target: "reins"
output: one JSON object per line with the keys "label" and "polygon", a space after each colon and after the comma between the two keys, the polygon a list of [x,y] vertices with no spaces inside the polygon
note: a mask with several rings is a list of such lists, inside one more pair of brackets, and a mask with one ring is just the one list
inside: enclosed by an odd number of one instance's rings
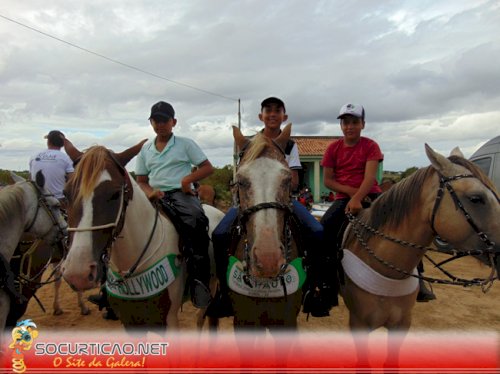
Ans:
{"label": "reins", "polygon": [[[286,283],[284,277],[287,268],[291,260],[292,250],[292,238],[291,222],[293,215],[293,211],[291,203],[286,204],[276,201],[265,202],[254,205],[242,210],[240,208],[240,202],[239,195],[240,183],[237,182],[231,186],[237,186],[233,198],[234,203],[238,208],[238,212],[236,230],[236,234],[240,240],[243,239],[243,259],[242,264],[244,273],[243,280],[248,287],[253,288],[252,279],[256,278],[250,274],[250,269],[249,265],[251,261],[250,255],[251,247],[248,241],[248,237],[246,229],[246,224],[251,215],[261,210],[270,209],[274,209],[284,211],[285,215],[283,231],[282,251],[286,262],[281,266],[278,274],[274,277],[265,278],[272,280],[278,280],[283,288],[285,300],[287,299],[287,294]],[[251,142],[247,142],[243,147],[239,153],[240,160],[242,160],[245,152]],[[285,156],[285,151],[272,139],[271,139],[274,146]]]}
{"label": "reins", "polygon": [[[118,168],[124,179],[122,186],[121,184],[120,204],[115,221],[110,223],[95,226],[68,228],[68,231],[73,232],[102,231],[100,230],[112,229],[111,235],[101,251],[101,256],[100,260],[107,270],[110,260],[110,256],[109,252],[117,238],[118,238],[124,226],[126,215],[126,211],[129,201],[132,197],[133,191],[133,187],[129,176],[123,166],[116,159],[111,152],[108,151],[108,154]],[[138,258],[128,271],[124,272],[123,277],[116,283],[121,283],[133,275],[139,266],[152,241],[160,215],[158,206],[155,207],[155,220],[149,237]]]}
{"label": "reins", "polygon": [[[450,182],[465,178],[475,178],[475,176],[468,174],[462,174],[449,177],[445,177],[439,173],[439,178],[440,184],[432,212],[431,227],[436,236],[439,236],[434,227],[435,218],[444,194],[444,187],[449,192],[455,204],[464,215],[468,223],[478,236],[488,247],[482,250],[462,250],[452,249],[445,251],[454,257],[437,264],[428,256],[426,256],[437,268],[452,280],[431,278],[420,275],[415,275],[397,267],[376,255],[362,236],[358,226],[367,231],[375,235],[404,247],[407,247],[423,251],[444,252],[442,250],[409,242],[392,237],[366,224],[350,213],[346,214],[351,224],[351,227],[357,239],[365,250],[380,263],[389,268],[407,276],[411,276],[417,278],[433,283],[460,285],[465,287],[474,286],[481,286],[482,291],[485,293],[490,289],[494,281],[499,275],[495,276],[495,266],[493,256],[495,243],[491,241],[485,233],[480,230],[464,207],[453,188]],[[492,270],[489,277],[484,279],[476,278],[470,280],[457,277],[442,268],[443,264],[464,256],[469,256],[486,255],[488,256]]]}

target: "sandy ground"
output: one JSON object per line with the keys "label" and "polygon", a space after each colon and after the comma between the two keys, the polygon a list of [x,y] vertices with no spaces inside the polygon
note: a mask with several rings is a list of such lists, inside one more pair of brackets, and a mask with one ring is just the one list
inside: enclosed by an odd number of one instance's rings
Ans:
{"label": "sandy ground", "polygon": [[[459,286],[443,285],[437,284],[432,287],[438,299],[425,303],[417,303],[414,309],[411,331],[417,332],[421,331],[432,332],[453,330],[463,332],[492,331],[500,334],[500,285],[498,280],[487,293],[483,293],[479,287],[467,288]],[[36,293],[48,311],[44,313],[34,299],[31,300],[24,318],[31,318],[37,325],[40,331],[47,328],[74,331],[84,331],[104,329],[115,329],[119,331],[124,331],[119,321],[110,321],[103,319],[102,315],[94,305],[89,303],[91,314],[86,316],[80,315],[76,294],[63,282],[61,289],[61,305],[65,312],[57,317],[53,315],[52,305],[54,290],[52,284],[43,287]],[[341,299],[340,306],[332,310],[329,317],[317,318],[310,317],[308,321],[302,312],[299,316],[299,332],[347,331],[348,319],[348,312]],[[457,261],[447,267],[454,275],[464,278],[486,277],[490,271],[487,267],[479,264],[475,259],[466,258]],[[195,329],[196,309],[187,301],[180,313],[180,321],[181,329]],[[232,331],[232,318],[223,318],[221,322],[221,330]],[[426,276],[440,276],[439,272],[426,262]],[[432,258],[436,260],[440,258],[441,254],[432,254]],[[86,292],[85,295],[94,294],[96,290]]]}

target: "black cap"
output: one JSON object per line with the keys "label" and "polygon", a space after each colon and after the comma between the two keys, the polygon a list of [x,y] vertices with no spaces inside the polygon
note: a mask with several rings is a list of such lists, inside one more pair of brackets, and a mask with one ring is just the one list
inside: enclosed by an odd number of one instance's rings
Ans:
{"label": "black cap", "polygon": [[175,118],[175,113],[174,109],[171,104],[168,103],[163,101],[159,101],[159,102],[153,105],[151,109],[151,113],[149,119],[157,117],[161,117],[166,119]]}
{"label": "black cap", "polygon": [[45,137],[51,144],[58,147],[62,147],[64,144],[64,140],[65,136],[64,135],[61,131],[57,130],[51,130]]}
{"label": "black cap", "polygon": [[274,104],[278,106],[278,108],[283,108],[286,113],[286,110],[284,102],[280,99],[276,97],[270,97],[265,99],[264,99],[261,104],[261,110],[265,107],[267,107]]}

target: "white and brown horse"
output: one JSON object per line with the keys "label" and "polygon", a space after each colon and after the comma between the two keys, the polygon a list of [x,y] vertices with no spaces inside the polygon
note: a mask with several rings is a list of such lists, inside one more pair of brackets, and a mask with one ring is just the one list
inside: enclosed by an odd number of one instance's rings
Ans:
{"label": "white and brown horse", "polygon": [[[160,213],[161,208],[153,206],[139,186],[124,168],[130,159],[136,155],[143,142],[121,153],[115,153],[101,146],[95,146],[82,153],[75,149],[68,152],[72,159],[80,158],[71,179],[67,183],[65,191],[68,201],[68,219],[70,235],[70,248],[63,266],[63,277],[74,289],[85,290],[98,287],[107,268],[107,279],[106,286],[110,303],[126,328],[178,328],[178,313],[183,301],[183,294],[186,275],[185,264],[179,252],[179,237],[171,221]],[[211,229],[224,215],[215,208],[205,206]]]}
{"label": "white and brown horse", "polygon": [[[491,181],[473,164],[461,157],[455,155],[445,158],[426,145],[426,153],[432,165],[419,170],[384,193],[367,209],[351,220],[344,236],[342,263],[346,276],[341,292],[349,312],[349,323],[351,330],[365,333],[383,326],[389,330],[390,342],[396,343],[390,348],[387,366],[397,367],[398,348],[411,324],[411,316],[418,290],[415,268],[437,234],[458,251],[466,253],[482,253],[493,260],[490,264],[493,268],[495,261],[499,273],[500,229],[500,206],[497,193]],[[366,335],[360,334],[357,340],[360,366],[367,365]],[[494,280],[494,269],[491,277],[483,281],[482,286]],[[403,334],[391,334],[398,331]]]}
{"label": "white and brown horse", "polygon": [[[0,191],[0,255],[1,259],[0,310],[0,329],[3,330],[7,321],[9,325],[13,325],[24,313],[27,307],[27,300],[33,295],[36,290],[25,286],[21,291],[18,286],[26,283],[27,279],[19,279],[19,268],[15,269],[11,268],[12,257],[24,232],[28,232],[38,238],[42,239],[51,245],[64,239],[67,235],[66,231],[67,225],[61,213],[59,202],[55,197],[44,188],[45,182],[43,175],[40,171],[36,176],[36,181],[26,181],[14,175],[15,184],[7,186]],[[23,291],[30,291],[22,297]],[[17,284],[13,283],[17,277]],[[39,255],[34,253],[35,258]]]}
{"label": "white and brown horse", "polygon": [[228,271],[228,283],[235,316],[234,325],[236,330],[295,330],[297,326],[297,316],[300,310],[302,294],[301,288],[304,278],[301,259],[292,233],[291,219],[292,215],[290,196],[291,172],[285,159],[284,149],[291,133],[291,124],[288,124],[278,138],[271,139],[259,133],[250,141],[242,135],[238,128],[233,127],[233,133],[238,149],[243,152],[236,176],[237,191],[239,204],[238,220],[237,224],[240,238],[234,254],[230,259]]}

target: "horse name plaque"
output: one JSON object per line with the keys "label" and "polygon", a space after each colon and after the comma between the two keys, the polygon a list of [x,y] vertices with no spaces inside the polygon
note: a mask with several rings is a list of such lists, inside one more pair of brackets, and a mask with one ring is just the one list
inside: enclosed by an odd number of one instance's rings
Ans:
{"label": "horse name plaque", "polygon": [[169,254],[161,259],[155,264],[146,270],[125,280],[117,273],[108,268],[106,289],[109,294],[116,298],[132,300],[145,299],[155,296],[167,288],[175,279],[179,270],[175,263],[176,254]]}
{"label": "horse name plaque", "polygon": [[[235,256],[230,256],[227,275],[229,288],[235,292],[242,295],[261,298],[277,298],[285,296],[283,286],[278,278],[263,278],[249,277],[252,287],[246,284],[243,279],[245,274],[241,263]],[[306,276],[302,266],[302,258],[295,258],[288,266],[283,276],[285,282],[287,295],[291,295],[301,288],[305,280]]]}

